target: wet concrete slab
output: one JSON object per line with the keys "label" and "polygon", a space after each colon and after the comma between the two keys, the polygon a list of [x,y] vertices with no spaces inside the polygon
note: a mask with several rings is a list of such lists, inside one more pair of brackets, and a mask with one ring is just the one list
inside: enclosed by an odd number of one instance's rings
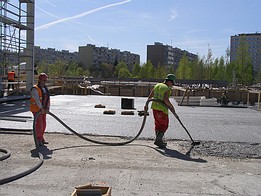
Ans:
{"label": "wet concrete slab", "polygon": [[[120,146],[113,146],[97,145],[83,140],[73,135],[53,118],[48,116],[46,138],[50,144],[41,148],[44,158],[44,165],[33,173],[23,178],[1,186],[0,195],[70,195],[76,186],[88,183],[112,186],[112,196],[133,195],[160,195],[164,196],[177,195],[260,195],[261,172],[260,168],[261,148],[261,112],[246,108],[191,107],[179,106],[172,100],[182,121],[195,140],[201,141],[200,145],[192,148],[189,137],[175,118],[170,115],[170,127],[166,135],[168,145],[167,149],[158,149],[153,143],[154,136],[153,127],[153,118],[150,112],[141,138],[128,145]],[[135,135],[140,128],[142,120],[137,111],[142,110],[147,98],[134,98],[134,115],[121,115],[121,97],[59,95],[51,97],[51,111],[72,128],[81,133],[96,140],[116,142],[123,141]],[[32,116],[28,109],[29,103],[27,99],[0,104],[0,115],[10,118],[14,116],[13,120],[0,120],[0,128],[10,130],[0,133],[0,147],[9,150],[12,155],[9,159],[0,162],[1,178],[16,174],[33,166],[37,159],[32,153],[35,149],[32,136],[29,130],[32,128]],[[104,115],[103,110],[115,110],[115,115]],[[93,108],[97,104],[102,104],[107,108]],[[9,134],[10,131],[21,133]],[[121,137],[110,137],[114,135]]]}
{"label": "wet concrete slab", "polygon": [[[127,97],[108,96],[85,96],[63,95],[51,96],[51,112],[57,116],[69,126],[76,131],[83,134],[104,135],[121,136],[132,137],[139,131],[142,124],[143,118],[138,115],[138,111],[142,110],[148,98],[138,97],[129,98],[134,100],[134,109],[128,111],[133,111],[135,115],[124,115],[120,114],[127,109],[121,109],[121,99]],[[261,143],[261,112],[248,108],[201,107],[185,106],[178,106],[174,99],[171,100],[174,105],[177,113],[194,140],[207,141],[217,141]],[[1,104],[0,116],[11,115],[17,115],[21,116],[32,117],[31,113],[28,111],[29,101],[20,102],[20,107],[16,106],[17,102],[9,102],[5,104]],[[164,138],[168,139],[189,140],[188,135],[173,115],[170,115],[170,126]],[[70,133],[51,116],[47,116],[47,132],[53,132]],[[141,135],[142,138],[154,138],[154,129],[153,116],[149,114],[144,129]],[[32,128],[32,119],[27,119],[27,123],[21,122],[1,121],[1,127],[22,128]],[[114,115],[102,114],[106,110],[111,110],[116,111]],[[94,108],[98,104],[102,104],[106,108]]]}

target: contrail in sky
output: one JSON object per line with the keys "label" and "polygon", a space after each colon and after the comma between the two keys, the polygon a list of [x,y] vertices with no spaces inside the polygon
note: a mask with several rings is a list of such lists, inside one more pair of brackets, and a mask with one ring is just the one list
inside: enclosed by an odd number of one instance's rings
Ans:
{"label": "contrail in sky", "polygon": [[132,0],[127,0],[117,3],[115,3],[104,6],[90,10],[86,12],[84,12],[80,14],[74,15],[74,16],[61,19],[57,20],[53,22],[48,23],[35,28],[35,30],[39,30],[49,28],[49,27],[57,24],[60,23],[68,21],[75,19],[80,18],[93,13],[104,9],[120,5],[130,2]]}

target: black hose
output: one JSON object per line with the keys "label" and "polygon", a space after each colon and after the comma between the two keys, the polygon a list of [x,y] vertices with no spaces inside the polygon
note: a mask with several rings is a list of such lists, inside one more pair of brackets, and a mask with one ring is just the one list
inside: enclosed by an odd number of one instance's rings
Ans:
{"label": "black hose", "polygon": [[[125,145],[130,143],[137,139],[139,137],[143,130],[146,122],[147,116],[148,115],[147,110],[144,110],[144,115],[142,124],[138,133],[131,139],[124,142],[118,142],[114,143],[108,142],[104,142],[93,140],[82,135],[78,133],[71,128],[55,115],[53,113],[49,112],[49,114],[65,127],[67,129],[74,134],[84,140],[94,143],[99,144],[112,146],[116,146]],[[33,133],[35,145],[38,152],[39,161],[37,165],[36,165],[32,168],[21,173],[7,178],[1,179],[0,180],[0,185],[8,183],[14,181],[27,175],[37,170],[43,163],[43,156],[40,150],[37,138],[36,137],[36,132],[35,127],[36,121],[41,112],[39,110],[34,117],[33,126]],[[161,100],[153,99],[148,99],[145,104],[145,108],[149,108],[148,107],[149,102],[154,101],[158,102],[165,106],[166,108],[170,109],[170,107],[162,101]],[[177,114],[173,113],[173,114],[178,120],[181,124],[184,129],[185,129],[189,136],[192,141],[192,145],[198,145],[196,141],[195,143],[194,141],[189,133],[178,117]],[[3,153],[3,151],[8,154],[6,150],[2,150]]]}
{"label": "black hose", "polygon": [[38,169],[43,163],[43,158],[42,154],[40,155],[39,156],[40,161],[33,167],[23,172],[16,175],[11,176],[6,178],[0,179],[0,185],[1,185],[17,180],[25,176],[30,174]]}
{"label": "black hose", "polygon": [[[93,140],[82,135],[78,133],[71,128],[67,125],[60,119],[55,115],[53,113],[49,112],[49,114],[59,122],[67,129],[74,134],[82,139],[83,139],[90,142],[98,144],[113,146],[117,146],[124,145],[128,144],[132,142],[138,138],[142,132],[144,128],[146,122],[147,116],[148,115],[147,110],[144,110],[144,115],[142,124],[138,133],[131,139],[124,142],[118,142],[114,143],[108,142],[103,142],[95,140]],[[201,143],[199,142],[195,142],[186,128],[183,124],[180,119],[176,113],[173,113],[173,114],[177,119],[181,125],[183,127],[190,138],[194,147],[194,145],[198,145]],[[169,109],[171,109],[165,102],[157,99],[148,99],[146,102],[145,107],[148,108],[148,106],[149,102],[154,101],[161,103],[164,106]]]}
{"label": "black hose", "polygon": [[2,152],[6,154],[4,156],[0,157],[0,161],[2,161],[10,157],[11,155],[10,151],[9,151],[5,149],[0,149],[0,152]]}
{"label": "black hose", "polygon": [[[43,163],[43,156],[41,152],[40,151],[39,145],[36,136],[35,123],[40,113],[40,111],[35,115],[38,116],[34,118],[33,127],[33,133],[35,145],[38,153],[39,161],[35,166],[25,171],[20,173],[6,178],[0,179],[0,185],[2,185],[19,179],[30,174],[35,171],[39,168],[40,168]],[[5,149],[4,152],[7,152]]]}
{"label": "black hose", "polygon": [[[142,124],[139,131],[134,137],[129,140],[122,142],[113,142],[115,143],[107,142],[103,142],[91,139],[84,136],[78,133],[71,128],[67,125],[60,119],[55,115],[53,113],[49,112],[49,114],[59,122],[67,129],[74,134],[82,139],[83,139],[90,142],[103,145],[116,146],[124,145],[128,144],[132,142],[138,138],[142,132],[144,128],[148,114],[147,116],[147,110],[144,110],[144,115]],[[148,106],[149,102],[154,101],[156,101],[161,102],[161,101],[154,99],[150,99],[146,101],[145,107],[148,108]]]}
{"label": "black hose", "polygon": [[[2,179],[0,179],[0,185],[2,185],[19,179],[33,172],[39,168],[43,163],[43,156],[40,151],[40,149],[37,138],[36,137],[36,131],[35,127],[36,121],[38,118],[41,112],[42,111],[40,111],[35,114],[33,124],[33,133],[35,145],[38,152],[38,156],[40,161],[37,165],[32,168],[21,173],[13,176]],[[67,125],[55,115],[53,113],[49,112],[49,114],[59,122],[66,128],[71,132],[77,136],[87,141],[98,144],[114,146],[125,145],[132,142],[139,137],[144,127],[146,121],[147,115],[147,111],[144,111],[144,115],[142,125],[137,135],[130,140],[129,140],[125,142],[119,142],[115,143],[103,142],[98,141],[87,138],[80,134],[75,131]],[[146,102],[146,107],[148,107],[148,103],[153,100],[151,99]],[[6,153],[8,152],[5,150],[1,150]]]}

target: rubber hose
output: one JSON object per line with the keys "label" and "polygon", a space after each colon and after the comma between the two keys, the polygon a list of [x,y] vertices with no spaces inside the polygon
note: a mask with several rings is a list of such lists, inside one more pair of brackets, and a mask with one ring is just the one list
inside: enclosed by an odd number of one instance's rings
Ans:
{"label": "rubber hose", "polygon": [[[39,145],[36,137],[36,133],[35,126],[37,118],[36,118],[34,118],[33,127],[33,133],[35,145],[38,153],[39,161],[35,166],[25,171],[20,173],[6,178],[0,179],[0,185],[6,184],[19,179],[30,174],[35,171],[39,168],[40,168],[43,163],[44,159],[43,161],[43,156],[41,152],[40,151]],[[37,114],[37,117],[39,116],[40,112],[40,110]]]}
{"label": "rubber hose", "polygon": [[0,149],[0,152],[2,152],[6,154],[4,156],[0,157],[0,161],[2,161],[10,157],[11,155],[10,151],[9,151],[5,149]]}
{"label": "rubber hose", "polygon": [[[49,112],[50,115],[54,118],[66,128],[71,132],[77,136],[87,141],[98,144],[113,146],[117,146],[124,145],[128,144],[132,142],[138,138],[143,130],[146,122],[147,116],[147,110],[144,110],[144,115],[142,124],[138,133],[131,139],[127,141],[123,142],[109,143],[111,142],[103,142],[90,139],[78,133],[71,128],[67,125],[55,115],[53,113]],[[23,177],[37,170],[43,163],[43,156],[40,150],[37,138],[36,137],[36,132],[35,127],[36,121],[41,112],[39,112],[41,111],[37,112],[34,118],[33,125],[33,133],[35,145],[38,152],[39,161],[37,165],[36,165],[32,168],[21,173],[13,176],[2,179],[0,179],[0,185],[1,185],[14,181]],[[169,109],[171,108],[162,101],[155,99],[148,99],[146,102],[145,107],[148,108],[148,106],[149,102],[154,101],[161,103],[163,105]]]}
{"label": "rubber hose", "polygon": [[[81,134],[77,133],[76,131],[71,128],[55,115],[53,113],[49,112],[49,114],[65,127],[67,129],[74,134],[82,139],[83,139],[90,142],[103,145],[116,146],[125,145],[130,143],[137,139],[139,137],[143,130],[146,122],[147,116],[147,110],[144,110],[144,115],[142,124],[138,133],[131,139],[124,142],[113,142],[115,143],[107,142],[103,142],[91,139],[86,137]],[[146,102],[145,107],[148,108],[148,106],[149,102],[154,101],[161,103],[164,106],[169,109],[171,108],[161,100],[153,99],[148,99]],[[38,114],[37,113],[36,118],[40,115]]]}
{"label": "rubber hose", "polygon": [[[117,146],[129,144],[130,143],[137,139],[139,137],[143,130],[146,122],[147,116],[147,110],[145,110],[144,113],[143,121],[139,131],[133,138],[124,142],[113,142],[115,143],[107,142],[103,142],[91,139],[84,136],[78,133],[67,125],[60,119],[55,115],[53,113],[49,112],[49,114],[65,127],[67,129],[74,134],[82,139],[83,139],[90,142],[98,144],[113,146]],[[162,103],[161,101],[154,99],[150,99],[148,100],[147,100],[145,105],[147,109],[148,107],[149,102],[153,101],[157,101]]]}

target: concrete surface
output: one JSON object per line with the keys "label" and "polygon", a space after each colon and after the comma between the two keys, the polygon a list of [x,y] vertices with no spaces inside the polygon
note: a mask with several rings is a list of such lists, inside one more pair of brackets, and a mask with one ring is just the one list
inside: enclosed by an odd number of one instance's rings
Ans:
{"label": "concrete surface", "polygon": [[[121,97],[113,96],[85,96],[63,95],[51,96],[51,111],[69,126],[80,133],[99,135],[108,135],[133,137],[138,132],[141,126],[143,118],[138,116],[138,111],[143,109],[145,103],[147,98],[141,97],[133,97],[135,110],[133,110],[135,115],[121,115],[121,111],[127,111],[121,109]],[[194,140],[207,141],[241,142],[256,143],[261,143],[261,112],[247,108],[232,108],[210,107],[198,107],[178,106],[176,102],[172,99],[172,101],[181,120],[192,136]],[[32,117],[32,113],[28,111],[29,105],[29,100],[22,102],[10,102],[0,105],[0,116],[15,116]],[[166,139],[171,139],[188,140],[189,138],[187,134],[173,115],[170,115],[170,124],[169,129],[165,135]],[[27,119],[27,122],[9,121],[1,121],[1,127],[16,128],[21,128],[32,129],[32,119]],[[46,132],[50,132],[71,133],[50,116],[47,116],[48,123]],[[142,138],[154,138],[154,129],[153,116],[149,114],[144,130],[141,135]],[[104,115],[103,110],[115,110],[116,115]],[[101,104],[106,106],[106,108],[93,108],[97,104]]]}
{"label": "concrete surface", "polygon": [[[260,112],[247,108],[229,108],[181,107],[176,105],[176,110],[183,122],[195,140],[201,140],[201,146],[192,148],[185,132],[175,119],[171,117],[170,128],[166,136],[168,143],[168,149],[159,149],[154,146],[152,138],[154,138],[153,127],[153,119],[150,114],[141,138],[126,146],[110,146],[96,145],[69,134],[64,128],[52,118],[48,117],[48,124],[46,138],[50,143],[45,147],[40,147],[44,157],[44,164],[35,172],[21,179],[0,186],[0,195],[48,195],[52,196],[63,195],[70,195],[76,186],[88,183],[106,185],[112,187],[112,196],[121,196],[138,195],[145,196],[200,195],[261,195],[261,158],[261,116]],[[136,113],[138,110],[142,110],[146,98],[134,98],[136,110],[134,116],[120,116],[120,97],[92,96],[68,96],[60,95],[52,97],[52,106],[51,111],[73,128],[81,133],[100,141],[109,141],[113,142],[124,141],[135,134],[139,128],[142,120]],[[13,154],[10,158],[0,162],[0,179],[19,173],[32,167],[39,161],[36,152],[32,135],[29,131],[32,127],[31,115],[28,109],[28,101],[10,102],[0,104],[0,114],[10,120],[0,120],[0,148],[9,150]],[[113,109],[117,112],[115,116],[107,116],[102,114],[104,109],[94,109],[94,104],[101,104],[106,105],[106,109]],[[121,137],[110,137],[112,135]],[[0,157],[4,155],[1,151]]]}
{"label": "concrete surface", "polygon": [[[95,184],[99,184],[112,187],[112,196],[125,196],[134,195],[146,196],[201,195],[260,195],[261,191],[261,172],[261,159],[242,159],[224,158],[212,156],[200,156],[192,150],[187,156],[189,148],[184,147],[184,141],[169,142],[168,147],[166,150],[155,148],[152,140],[136,140],[131,144],[124,146],[108,146],[94,145],[72,135],[56,134],[48,133],[45,138],[51,143],[46,147],[41,147],[45,160],[43,165],[35,172],[25,177],[13,182],[0,186],[0,195],[6,196],[17,195],[21,196],[30,195],[48,196],[69,195],[73,191],[75,186],[90,183]],[[1,178],[21,172],[33,166],[38,160],[35,153],[32,136],[23,134],[0,134],[1,148],[5,148],[12,152],[12,156],[8,159],[0,162],[1,174]],[[97,140],[121,141],[121,139],[114,137],[96,137]]]}

